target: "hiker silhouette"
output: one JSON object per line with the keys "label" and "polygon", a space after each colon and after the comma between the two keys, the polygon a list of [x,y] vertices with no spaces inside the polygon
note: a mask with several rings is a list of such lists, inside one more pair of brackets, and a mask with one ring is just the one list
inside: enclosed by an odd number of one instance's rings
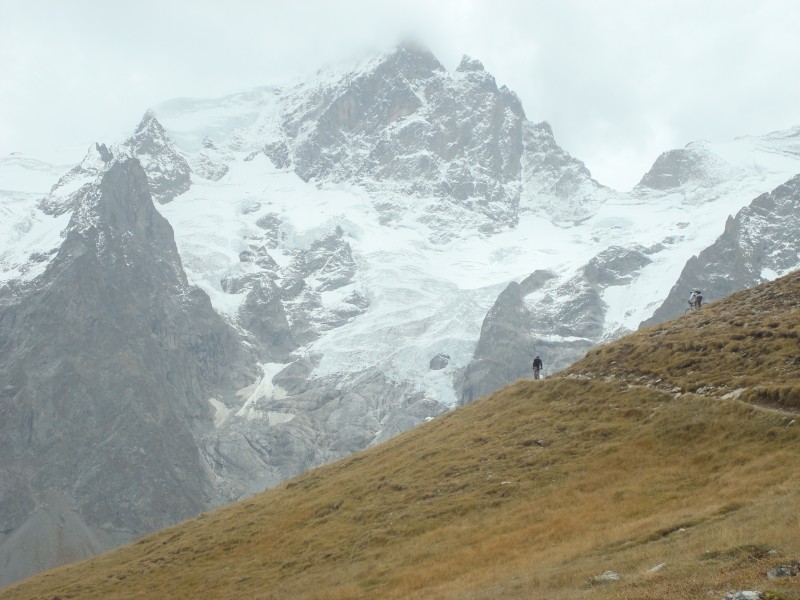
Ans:
{"label": "hiker silhouette", "polygon": [[536,380],[540,379],[540,373],[543,366],[543,363],[540,357],[537,355],[533,361],[532,366],[535,381]]}
{"label": "hiker silhouette", "polygon": [[702,304],[703,298],[702,294],[702,290],[698,289],[693,289],[689,297],[688,302],[691,308],[699,308]]}

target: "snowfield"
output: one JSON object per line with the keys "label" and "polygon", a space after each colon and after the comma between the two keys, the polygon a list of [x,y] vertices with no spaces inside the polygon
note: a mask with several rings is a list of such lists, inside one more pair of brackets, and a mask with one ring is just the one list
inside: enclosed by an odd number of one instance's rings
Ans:
{"label": "snowfield", "polygon": [[[452,241],[431,243],[429,226],[421,222],[422,210],[412,210],[392,226],[381,225],[375,195],[358,186],[301,180],[291,171],[276,169],[262,153],[250,158],[265,129],[273,129],[277,116],[262,113],[276,110],[276,105],[254,91],[255,104],[244,108],[241,96],[222,100],[215,107],[204,101],[193,113],[189,101],[182,101],[177,117],[170,113],[171,103],[157,114],[174,140],[194,140],[179,149],[189,155],[197,148],[196,139],[212,132],[206,128],[192,135],[189,123],[207,123],[205,115],[217,115],[214,125],[219,140],[234,140],[241,150],[233,156],[228,173],[217,182],[194,181],[191,190],[160,209],[175,228],[177,242],[190,280],[209,294],[216,309],[233,319],[245,295],[224,293],[219,282],[227,276],[255,268],[238,260],[245,240],[260,233],[255,221],[269,212],[280,216],[283,241],[270,254],[280,266],[289,263],[293,249],[304,248],[340,225],[358,263],[357,287],[369,298],[369,310],[346,325],[328,331],[298,352],[323,356],[313,376],[341,375],[375,367],[397,380],[409,381],[438,401],[451,406],[455,403],[452,381],[453,371],[470,361],[483,319],[500,291],[511,281],[519,281],[537,269],[550,270],[560,277],[538,295],[540,299],[608,246],[660,247],[629,285],[609,286],[601,295],[607,307],[604,338],[636,329],[666,297],[688,258],[709,246],[723,231],[725,220],[766,190],[771,190],[800,170],[800,153],[797,139],[743,138],[724,144],[703,144],[712,154],[729,163],[735,178],[721,186],[688,185],[670,193],[638,188],[626,194],[613,193],[591,218],[576,223],[554,224],[547,214],[523,213],[517,226],[490,237],[465,228]],[[439,352],[451,357],[449,368],[432,372],[428,361]],[[251,125],[240,129],[242,114]],[[538,299],[529,299],[534,313]],[[225,106],[235,107],[226,115]]]}

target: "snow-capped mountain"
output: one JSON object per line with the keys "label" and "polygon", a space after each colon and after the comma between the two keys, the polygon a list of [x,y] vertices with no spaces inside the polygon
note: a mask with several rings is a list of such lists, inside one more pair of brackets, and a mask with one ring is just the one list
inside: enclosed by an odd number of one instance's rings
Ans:
{"label": "snow-capped mountain", "polygon": [[[606,201],[592,217],[567,229],[577,242],[560,256],[569,257],[561,262],[554,260],[504,290],[485,319],[473,359],[457,379],[457,388],[462,404],[530,373],[532,356],[544,357],[546,373],[560,370],[581,357],[591,346],[618,337],[645,324],[660,322],[684,313],[691,288],[704,288],[706,301],[719,299],[739,289],[751,286],[800,268],[800,231],[796,224],[796,177],[782,185],[800,166],[800,128],[759,137],[741,138],[727,144],[693,143],[683,149],[664,152],[631,192]],[[733,249],[723,252],[731,238],[736,238]],[[760,196],[761,192],[778,187],[772,194]]]}
{"label": "snow-capped mountain", "polygon": [[253,380],[252,360],[238,333],[214,311],[206,294],[188,284],[174,242],[171,225],[153,207],[148,179],[137,159],[112,162],[72,212],[61,245],[41,275],[17,288],[4,288],[0,310],[0,376],[2,476],[0,523],[4,532],[0,549],[0,572],[4,583],[52,565],[91,554],[135,537],[136,533],[163,527],[226,500],[197,445],[213,426],[213,409],[207,398],[221,398]]}
{"label": "snow-capped mountain", "polygon": [[664,321],[685,312],[687,307],[686,291],[694,287],[702,286],[705,297],[720,298],[739,290],[757,285],[797,269],[800,261],[800,175],[794,177],[768,194],[763,194],[738,212],[735,217],[729,216],[723,232],[715,242],[687,262],[666,300],[643,325]]}
{"label": "snow-capped mountain", "polygon": [[[0,351],[16,358],[0,368],[0,405],[17,419],[4,420],[0,504],[0,583],[22,574],[7,566],[26,540],[53,530],[62,514],[75,524],[69,555],[48,558],[47,565],[81,556],[198,510],[277,483],[305,469],[381,441],[528,373],[532,356],[540,353],[548,373],[570,364],[592,346],[638,327],[669,300],[674,284],[705,285],[679,278],[688,260],[716,242],[728,218],[800,173],[799,130],[717,144],[704,142],[664,153],[635,189],[625,194],[596,183],[584,165],[558,146],[549,124],[529,122],[517,97],[468,57],[450,74],[428,50],[407,44],[345,72],[333,71],[286,89],[264,87],[218,99],[169,101],[147,112],[129,139],[97,141],[79,164],[65,172],[12,158],[0,163],[0,190],[0,206]],[[156,446],[177,444],[188,468],[169,477],[145,459],[124,463],[142,489],[169,478],[170,509],[156,519],[150,496],[117,505],[123,515],[95,510],[92,498],[115,497],[98,477],[140,448],[139,434]],[[87,418],[92,434],[84,436],[74,419],[75,446],[57,449],[67,459],[104,433],[110,450],[73,463],[75,483],[53,476],[44,435],[23,440],[9,433],[68,407]],[[769,211],[787,196],[777,190],[761,203],[758,235],[775,227],[785,260],[759,263],[759,277],[771,277],[800,266],[797,226],[774,221]],[[105,378],[100,391],[91,382],[98,372],[118,371],[127,377]],[[70,314],[61,345],[48,337],[61,323]],[[17,185],[10,172],[25,173],[34,183]],[[141,361],[159,368],[125,370]],[[34,520],[42,506],[50,520]],[[175,499],[197,497],[197,506]]]}

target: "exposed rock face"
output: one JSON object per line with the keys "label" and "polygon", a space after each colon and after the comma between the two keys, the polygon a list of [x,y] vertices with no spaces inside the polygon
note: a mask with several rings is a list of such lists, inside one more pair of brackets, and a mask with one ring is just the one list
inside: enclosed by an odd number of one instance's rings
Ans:
{"label": "exposed rock face", "polygon": [[189,189],[191,182],[191,169],[188,163],[177,151],[165,131],[152,112],[148,110],[143,117],[134,134],[126,143],[131,155],[138,159],[147,173],[153,199],[157,202],[163,204],[172,200],[177,196]]}
{"label": "exposed rock face", "polygon": [[[466,57],[452,76],[429,51],[407,44],[366,68],[310,90],[301,85],[285,100],[282,126],[283,142],[264,148],[278,168],[291,164],[303,180],[351,181],[382,193],[438,199],[426,205],[423,221],[437,225],[446,240],[455,212],[457,221],[466,221],[486,232],[497,231],[517,223],[526,120],[519,98],[504,86],[498,87],[492,75],[486,72],[480,62]],[[551,135],[545,141],[530,133],[532,163],[543,160],[544,145],[555,146]],[[383,208],[387,224],[399,218],[405,210],[395,202],[387,202]],[[579,177],[589,178],[588,170],[561,150],[559,160],[576,162]]]}
{"label": "exposed rock face", "polygon": [[449,355],[440,353],[432,358],[429,364],[431,370],[440,370],[446,368],[449,363],[451,357]]}
{"label": "exposed rock face", "polygon": [[305,279],[313,275],[316,283],[315,288],[319,292],[335,290],[351,283],[356,271],[356,267],[349,244],[344,239],[344,231],[338,226],[332,233],[312,243],[309,249],[298,254],[290,267],[290,280]]}
{"label": "exposed rock face", "polygon": [[638,186],[664,191],[676,189],[689,184],[710,187],[734,176],[734,172],[731,166],[714,155],[701,143],[691,143],[686,148],[672,150],[662,153],[657,159],[649,171],[642,178]]}
{"label": "exposed rock face", "polygon": [[548,271],[536,271],[519,284],[512,282],[501,294],[485,318],[473,358],[457,381],[460,403],[465,404],[523,377],[531,376],[532,358],[538,354],[544,362],[544,373],[554,373],[581,358],[587,350],[604,339],[606,307],[601,295],[605,288],[630,282],[639,270],[651,262],[643,248],[612,246],[594,257],[570,279],[565,280]]}
{"label": "exposed rock face", "polygon": [[393,381],[378,370],[370,369],[353,375],[344,381],[339,378],[310,378],[317,358],[296,361],[275,375],[271,382],[275,387],[267,393],[258,389],[245,390],[251,393],[247,403],[210,434],[205,445],[209,460],[223,481],[230,496],[235,496],[272,486],[311,467],[346,455],[387,439],[446,411],[445,407],[409,385]]}
{"label": "exposed rock face", "polygon": [[[551,299],[552,285],[559,281],[554,273],[538,270],[518,284],[514,281],[502,292],[484,320],[473,358],[458,378],[456,386],[461,404],[466,404],[520,378],[532,376],[532,359],[539,354],[544,362],[543,373],[553,373],[569,365],[586,352],[594,343],[582,335],[587,322],[594,323],[593,313],[597,310],[596,292],[587,287],[587,296],[577,296],[570,305],[554,304]],[[560,337],[554,339],[546,333],[557,325]],[[554,288],[555,293],[564,291],[560,288]],[[571,315],[565,318],[561,313]]]}
{"label": "exposed rock face", "polygon": [[[0,307],[0,413],[3,491],[0,502],[2,584],[55,564],[86,556],[132,536],[174,523],[221,501],[196,440],[212,423],[208,397],[230,394],[254,377],[239,338],[213,310],[206,294],[186,282],[169,223],[153,208],[146,175],[137,160],[115,163],[75,210],[59,253],[21,301],[7,297]],[[43,544],[58,538],[59,544],[41,555],[33,538]],[[71,535],[56,533],[66,518]]]}
{"label": "exposed rock face", "polygon": [[74,210],[85,198],[90,191],[95,180],[107,167],[108,163],[113,157],[113,152],[104,144],[96,143],[89,148],[86,155],[81,162],[66,173],[53,185],[49,195],[40,201],[39,208],[46,214],[56,216],[64,214]]}
{"label": "exposed rock face", "polygon": [[271,361],[281,361],[286,359],[292,351],[299,346],[292,333],[292,329],[283,303],[281,290],[269,277],[259,277],[250,284],[250,290],[244,303],[239,310],[239,323],[259,339],[266,351],[266,358]]}
{"label": "exposed rock face", "polygon": [[757,285],[796,268],[800,262],[800,176],[796,176],[770,193],[759,196],[747,207],[738,212],[735,218],[728,217],[723,233],[714,244],[690,259],[686,264],[678,280],[665,301],[655,312],[652,318],[642,322],[643,326],[665,321],[685,312],[690,291],[695,287],[703,290],[704,302],[720,299],[736,291]]}
{"label": "exposed rock face", "polygon": [[162,204],[168,202],[189,189],[191,182],[191,169],[188,163],[177,150],[164,129],[151,111],[147,111],[138,125],[133,135],[119,145],[112,145],[110,149],[106,144],[96,143],[89,148],[83,160],[62,177],[53,186],[49,195],[40,202],[40,207],[46,214],[59,215],[72,211],[85,200],[86,196],[91,190],[96,179],[104,173],[110,163],[115,159],[122,160],[126,157],[136,158],[144,168],[150,187],[153,200]]}
{"label": "exposed rock face", "polygon": [[[298,347],[315,339],[324,331],[341,326],[364,312],[370,306],[367,298],[355,289],[344,295],[338,303],[323,305],[321,294],[350,286],[357,269],[350,247],[341,228],[337,227],[333,232],[311,243],[308,249],[296,251],[290,264],[282,270],[272,258],[267,248],[269,241],[241,255],[240,260],[257,262],[263,270],[259,275],[223,282],[231,292],[250,290],[238,314],[240,323],[261,341],[271,361],[288,360],[290,353]],[[271,220],[263,223],[268,233],[275,235]]]}
{"label": "exposed rock face", "polygon": [[309,380],[310,376],[318,362],[317,357],[310,356],[298,360],[292,363],[275,375],[272,379],[272,383],[290,395],[297,395],[307,390],[309,386]]}
{"label": "exposed rock face", "polygon": [[589,261],[584,268],[584,275],[591,284],[603,287],[614,285],[619,285],[631,282],[638,271],[652,261],[642,247],[629,248],[618,246],[611,246]]}
{"label": "exposed rock face", "polygon": [[556,144],[551,126],[546,121],[536,125],[526,121],[523,127],[523,139],[524,151],[521,163],[521,176],[522,190],[521,209],[539,214],[544,214],[555,221],[579,222],[591,216],[602,203],[616,194],[612,191],[602,186],[592,179],[589,171],[582,162],[572,157]]}
{"label": "exposed rock face", "polygon": [[523,376],[530,371],[529,357],[532,357],[532,341],[529,337],[533,316],[524,303],[524,294],[521,285],[513,281],[500,295],[483,322],[481,333],[473,358],[457,382],[461,403],[465,404],[498,388],[508,382]]}
{"label": "exposed rock face", "polygon": [[203,140],[203,150],[193,162],[191,171],[201,177],[213,181],[218,181],[229,171],[229,167],[227,163],[229,159],[229,154],[219,150],[212,140],[207,137]]}

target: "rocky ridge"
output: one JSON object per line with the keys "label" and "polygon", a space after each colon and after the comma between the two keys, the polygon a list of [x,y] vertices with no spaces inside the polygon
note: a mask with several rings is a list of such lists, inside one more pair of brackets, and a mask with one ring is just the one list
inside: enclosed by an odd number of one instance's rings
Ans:
{"label": "rocky ridge", "polygon": [[682,314],[687,308],[688,289],[702,288],[705,301],[721,299],[736,291],[755,286],[796,269],[800,262],[800,176],[796,176],[777,188],[756,198],[746,207],[727,219],[723,233],[713,244],[688,260],[677,281],[666,300],[643,325],[661,322]]}
{"label": "rocky ridge", "polygon": [[[386,198],[377,204],[383,224],[399,222],[410,210],[431,227],[431,238],[442,243],[458,233],[451,226],[475,228],[486,234],[517,225],[520,210],[529,209],[536,195],[546,194],[553,205],[568,197],[589,215],[592,202],[582,202],[602,187],[592,180],[588,170],[556,145],[549,124],[528,124],[519,98],[505,86],[499,86],[479,61],[465,56],[451,75],[427,49],[409,43],[342,77],[290,90],[281,101],[280,139],[263,147],[276,167],[290,167],[305,181],[353,182]],[[586,188],[584,196],[574,194],[581,186]],[[523,203],[522,186],[528,191]]]}
{"label": "rocky ridge", "polygon": [[0,573],[4,584],[50,566],[96,553],[146,532],[168,525],[226,500],[198,449],[198,441],[212,425],[213,414],[206,398],[231,393],[253,378],[252,359],[238,336],[213,309],[206,294],[188,284],[174,243],[172,227],[153,207],[145,172],[135,158],[111,162],[98,184],[83,194],[71,217],[62,245],[43,274],[27,286],[23,303],[6,296],[0,308],[0,350],[5,358],[0,366],[0,409],[3,413],[0,476],[6,483],[0,504]]}
{"label": "rocky ridge", "polygon": [[[532,373],[528,358],[539,354],[548,357],[549,372],[557,372],[581,358],[589,348],[633,330],[640,324],[629,320],[637,311],[634,305],[624,315],[625,324],[613,319],[611,312],[620,313],[638,300],[652,278],[647,272],[663,268],[663,256],[683,241],[689,221],[677,221],[672,229],[661,222],[662,237],[652,237],[644,243],[611,244],[566,274],[538,270],[518,284],[512,281],[485,318],[475,353],[456,383],[461,404]],[[800,268],[800,238],[797,220],[797,175],[770,192],[759,195],[734,216],[728,215],[720,238],[694,256],[689,256],[669,293],[661,304],[650,303],[651,311],[643,311],[642,326],[662,322],[686,312],[689,290],[702,287],[706,301],[719,299]],[[740,162],[725,160],[726,149],[716,154],[708,143],[694,143],[684,149],[664,152],[630,195],[646,206],[675,197],[686,207],[709,205],[719,202],[723,207],[738,194],[731,187],[752,182],[753,175]],[[800,138],[794,130],[781,134],[775,133],[756,139],[755,148],[794,157],[800,149]],[[757,153],[754,159],[757,179],[762,169]]]}

